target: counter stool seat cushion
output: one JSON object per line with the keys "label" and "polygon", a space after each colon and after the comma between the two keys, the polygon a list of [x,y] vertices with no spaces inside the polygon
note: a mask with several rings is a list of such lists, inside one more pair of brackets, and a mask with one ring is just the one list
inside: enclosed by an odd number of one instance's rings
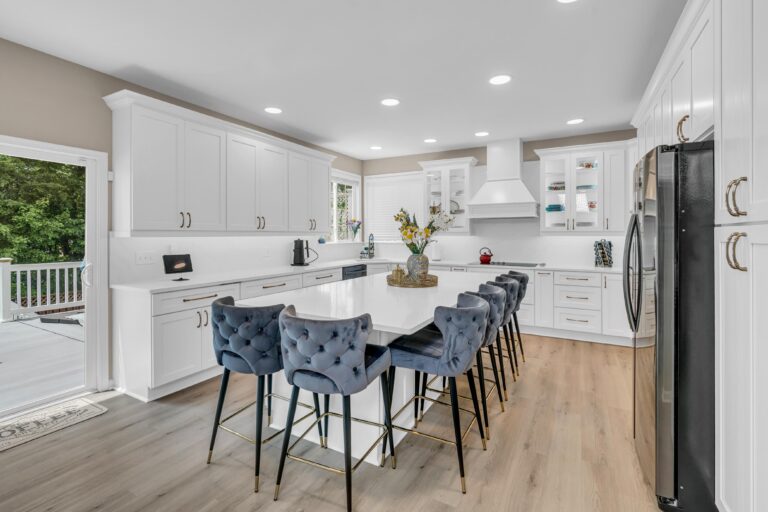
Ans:
{"label": "counter stool seat cushion", "polygon": [[[293,375],[293,384],[301,388],[313,392],[327,395],[334,394],[343,394],[334,381],[327,377],[311,370],[296,370]],[[388,369],[391,363],[390,354],[386,347],[371,345],[367,345],[365,349],[364,362],[366,377],[368,383],[373,382],[382,373]]]}

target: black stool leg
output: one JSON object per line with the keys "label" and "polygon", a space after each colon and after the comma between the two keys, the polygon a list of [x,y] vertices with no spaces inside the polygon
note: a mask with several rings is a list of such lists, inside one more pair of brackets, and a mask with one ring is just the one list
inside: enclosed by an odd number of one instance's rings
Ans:
{"label": "black stool leg", "polygon": [[324,418],[324,432],[325,436],[324,443],[324,447],[327,448],[328,447],[329,425],[329,417],[328,413],[330,412],[330,395],[326,394],[324,396],[324,410],[326,415]]}
{"label": "black stool leg", "polygon": [[271,373],[267,378],[267,422],[269,426],[271,424],[272,416],[272,404],[273,376]]}
{"label": "black stool leg", "polygon": [[509,324],[503,326],[507,348],[507,350],[510,356],[510,361],[512,364],[512,370],[513,376],[516,381],[516,375],[519,376],[519,368],[516,349],[513,334],[512,321],[510,320]]}
{"label": "black stool leg", "polygon": [[458,397],[455,377],[448,377],[451,400],[451,406],[452,410],[455,435],[455,441],[457,452],[461,482],[461,489],[463,494],[466,494],[466,490],[463,455],[462,438],[459,411]]}
{"label": "black stool leg", "polygon": [[[486,439],[490,439],[488,411],[487,410],[487,402],[485,385],[484,370],[481,351],[479,349],[476,355],[476,364],[478,372],[479,383],[481,396],[481,400],[483,412],[483,417],[485,425],[485,435]],[[481,421],[479,417],[477,421]]]}
{"label": "black stool leg", "polygon": [[351,451],[351,412],[350,397],[347,395],[343,397],[343,412],[344,446],[344,462],[345,470],[346,492],[347,511],[352,512],[352,474]]}
{"label": "black stool leg", "polygon": [[498,358],[499,368],[502,380],[502,383],[504,394],[505,399],[508,399],[507,390],[506,378],[504,368],[503,351],[502,353],[501,337],[497,331],[496,341],[498,352]]}
{"label": "black stool leg", "polygon": [[497,362],[494,350],[493,345],[489,345],[488,348],[492,366],[492,368],[500,405],[503,413],[505,411],[504,402],[502,392],[502,387],[497,366]]}
{"label": "black stool leg", "polygon": [[525,358],[524,351],[523,342],[519,327],[518,318],[516,313],[517,312],[513,313],[513,317],[517,333],[517,337],[519,344],[523,363],[525,363]]}
{"label": "black stool leg", "polygon": [[474,408],[476,421],[477,422],[483,448],[483,450],[487,450],[486,443],[486,439],[479,407],[477,392],[472,369],[470,368],[466,373],[468,380],[469,386]]}
{"label": "black stool leg", "polygon": [[[315,410],[316,419],[320,420],[321,416],[321,411],[320,407],[319,396],[317,393],[313,393],[313,398]],[[318,421],[317,424],[319,434],[319,438],[320,446],[324,448],[324,441],[322,425],[322,421]]]}
{"label": "black stool leg", "polygon": [[[426,396],[427,388],[427,381],[428,373],[422,373],[421,392],[421,396]],[[427,401],[422,397],[420,405],[420,421],[423,421],[425,402]]]}
{"label": "black stool leg", "polygon": [[444,391],[447,386],[447,379],[446,377],[442,377],[442,388]]}
{"label": "black stool leg", "polygon": [[415,398],[414,403],[414,428],[416,428],[418,424],[419,420],[419,405],[420,399],[418,398],[420,394],[420,390],[421,372],[417,370],[415,371],[414,386],[414,394]]}
{"label": "black stool leg", "polygon": [[383,442],[382,465],[383,468],[385,458],[384,453],[386,449],[386,444],[388,438],[390,445],[390,453],[392,460],[392,468],[396,469],[396,459],[391,416],[391,401],[390,386],[388,382],[387,370],[381,374],[380,379],[382,393],[384,404],[385,425],[387,429],[387,438],[386,437]]}
{"label": "black stool leg", "polygon": [[283,472],[288,449],[290,443],[291,433],[295,417],[296,409],[299,393],[299,387],[294,385],[292,389],[284,433],[283,442],[277,476],[275,489],[274,500],[277,501],[279,494],[279,490]]}
{"label": "black stool leg", "polygon": [[259,492],[260,459],[261,455],[262,435],[263,412],[264,404],[264,398],[265,376],[258,376],[257,387],[256,419],[255,442],[255,469],[254,492]]}
{"label": "black stool leg", "polygon": [[[388,378],[388,385],[389,389],[388,389],[390,404],[390,414],[391,412],[391,408],[394,388],[395,374],[396,367],[390,366],[388,373],[389,373]],[[385,437],[382,447],[382,458],[384,458],[386,454],[387,443],[387,439]]]}
{"label": "black stool leg", "polygon": [[210,443],[209,452],[207,460],[207,464],[210,464],[217,434],[228,384],[230,374],[230,370],[225,368],[222,375],[219,394],[215,416],[214,424]]}

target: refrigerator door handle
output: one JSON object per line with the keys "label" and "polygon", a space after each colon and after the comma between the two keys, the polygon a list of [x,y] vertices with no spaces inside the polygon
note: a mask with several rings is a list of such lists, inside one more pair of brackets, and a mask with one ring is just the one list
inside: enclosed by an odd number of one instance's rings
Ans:
{"label": "refrigerator door handle", "polygon": [[624,250],[623,286],[625,306],[630,327],[633,332],[637,332],[637,318],[633,307],[632,300],[631,283],[632,275],[631,271],[632,267],[630,263],[632,257],[633,245],[633,241],[637,232],[638,218],[637,214],[632,214],[627,231]]}

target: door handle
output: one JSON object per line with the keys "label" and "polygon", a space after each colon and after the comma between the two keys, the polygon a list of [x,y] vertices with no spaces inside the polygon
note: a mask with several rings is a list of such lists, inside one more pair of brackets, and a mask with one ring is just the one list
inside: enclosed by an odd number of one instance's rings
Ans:
{"label": "door handle", "polygon": [[190,228],[191,226],[191,213],[189,212],[186,213],[187,217],[187,228]]}
{"label": "door handle", "polygon": [[747,212],[740,210],[737,203],[736,198],[736,193],[739,186],[741,182],[747,181],[747,177],[741,177],[733,180],[733,187],[731,190],[731,203],[734,211],[733,216],[746,216]]}
{"label": "door handle", "polygon": [[734,269],[744,272],[748,272],[748,267],[742,266],[739,262],[736,255],[736,249],[738,241],[743,237],[747,237],[747,234],[744,232],[733,233],[733,240],[731,246],[731,256]]}
{"label": "door handle", "polygon": [[198,323],[196,327],[196,328],[200,328],[202,324],[202,316],[200,312],[201,311],[196,311],[198,318]]}
{"label": "door handle", "polygon": [[682,143],[688,142],[690,139],[684,135],[683,128],[683,124],[691,117],[686,113],[678,122],[677,127],[677,131],[678,141]]}
{"label": "door handle", "polygon": [[180,228],[184,228],[185,226],[185,220],[184,213],[183,210],[180,214],[182,222],[181,223]]}
{"label": "door handle", "polygon": [[207,310],[202,311],[204,312],[205,316],[205,320],[203,326],[206,327],[208,326],[209,322],[209,315]]}

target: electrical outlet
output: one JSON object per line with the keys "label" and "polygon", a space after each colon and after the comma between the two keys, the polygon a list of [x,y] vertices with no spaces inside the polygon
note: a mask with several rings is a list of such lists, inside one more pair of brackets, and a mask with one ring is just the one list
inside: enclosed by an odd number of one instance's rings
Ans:
{"label": "electrical outlet", "polygon": [[149,265],[153,264],[154,260],[153,253],[149,252],[140,252],[142,253],[137,252],[135,255],[135,265]]}

